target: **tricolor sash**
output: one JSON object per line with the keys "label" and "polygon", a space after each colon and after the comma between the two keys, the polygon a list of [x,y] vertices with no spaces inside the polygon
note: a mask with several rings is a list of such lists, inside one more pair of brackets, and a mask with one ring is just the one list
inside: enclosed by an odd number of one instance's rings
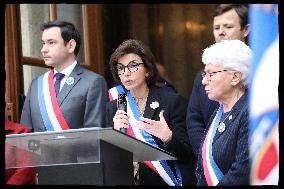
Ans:
{"label": "tricolor sash", "polygon": [[54,84],[54,80],[53,78],[54,74],[53,70],[51,70],[40,76],[39,75],[38,82],[38,98],[41,117],[42,117],[45,128],[46,127],[47,131],[57,131],[70,129],[67,123],[64,118],[59,106],[58,103],[55,92]]}
{"label": "tricolor sash", "polygon": [[223,174],[215,162],[212,155],[212,145],[213,139],[216,133],[217,128],[219,124],[223,111],[223,105],[221,104],[215,117],[208,131],[205,139],[202,146],[202,158],[204,175],[208,186],[216,186],[223,177],[224,176]]}
{"label": "tricolor sash", "polygon": [[[158,148],[159,148],[158,144],[155,141],[151,134],[141,129],[140,129],[136,126],[138,121],[141,116],[140,112],[136,103],[130,92],[131,91],[126,91],[127,95],[127,112],[130,116],[129,121],[130,125],[128,129],[127,130],[127,134],[133,137],[149,144]],[[175,160],[174,162],[175,166],[176,176],[175,176],[167,162],[168,161],[162,160],[158,161],[144,161],[144,163],[148,166],[162,178],[168,185],[173,186],[182,186],[182,180],[180,170]],[[124,88],[120,85],[119,85],[109,90],[109,94],[110,100],[114,100],[118,98],[118,94],[125,93]]]}

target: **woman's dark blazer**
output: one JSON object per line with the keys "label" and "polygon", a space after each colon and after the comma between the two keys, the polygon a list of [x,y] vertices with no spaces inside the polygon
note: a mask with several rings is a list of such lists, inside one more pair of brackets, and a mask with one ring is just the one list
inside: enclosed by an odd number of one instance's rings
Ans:
{"label": "woman's dark blazer", "polygon": [[[183,179],[183,185],[193,185],[197,182],[194,173],[194,155],[188,139],[185,122],[187,105],[187,100],[178,94],[167,92],[161,88],[154,87],[149,90],[148,98],[146,104],[144,115],[145,118],[149,118],[155,120],[159,120],[159,113],[164,109],[164,117],[170,129],[172,130],[173,134],[171,141],[165,146],[162,141],[156,137],[152,136],[156,142],[161,148],[166,150],[175,155],[178,159],[179,165]],[[141,185],[166,185],[166,183],[153,171],[147,166],[143,163],[139,163],[139,181]],[[113,127],[113,118],[117,110],[117,104],[116,99],[112,101],[107,103],[106,114],[107,118],[106,122],[108,127]],[[159,107],[155,109],[150,108],[150,104],[155,101],[159,103]],[[174,165],[172,161],[168,161],[171,167]]]}
{"label": "woman's dark blazer", "polygon": [[[217,130],[213,140],[212,151],[213,158],[216,163],[224,175],[223,179],[219,183],[218,185],[249,185],[249,176],[250,172],[249,161],[248,138],[248,128],[249,120],[247,100],[247,93],[245,93],[237,102],[233,107],[230,115],[232,115],[232,119],[226,118],[225,122],[226,127],[225,131],[221,133]],[[197,180],[197,185],[207,185],[206,182],[203,171],[201,150],[202,146],[201,144],[199,151],[196,174]],[[217,110],[212,114],[209,123],[210,125],[216,114]],[[209,124],[203,139],[202,144],[209,128]]]}

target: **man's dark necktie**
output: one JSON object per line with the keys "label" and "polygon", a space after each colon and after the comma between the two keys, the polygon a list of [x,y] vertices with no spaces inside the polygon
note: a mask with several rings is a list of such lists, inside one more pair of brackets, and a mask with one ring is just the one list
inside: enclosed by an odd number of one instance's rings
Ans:
{"label": "man's dark necktie", "polygon": [[64,74],[60,73],[56,73],[54,76],[56,79],[54,86],[56,94],[56,97],[58,95],[60,88],[60,82],[64,76]]}

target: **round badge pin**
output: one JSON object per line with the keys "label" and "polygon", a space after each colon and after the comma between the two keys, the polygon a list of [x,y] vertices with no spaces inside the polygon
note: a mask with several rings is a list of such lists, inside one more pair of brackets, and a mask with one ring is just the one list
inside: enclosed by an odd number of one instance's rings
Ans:
{"label": "round badge pin", "polygon": [[68,80],[67,78],[66,82],[68,85],[72,85],[74,82],[74,78],[72,77],[68,77]]}
{"label": "round badge pin", "polygon": [[223,132],[224,131],[226,126],[225,125],[223,122],[221,122],[218,127],[218,131],[221,132]]}

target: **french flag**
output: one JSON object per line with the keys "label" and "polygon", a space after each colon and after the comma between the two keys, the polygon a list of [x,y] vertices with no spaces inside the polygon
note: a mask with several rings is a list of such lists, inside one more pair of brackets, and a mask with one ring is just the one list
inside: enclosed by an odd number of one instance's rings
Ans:
{"label": "french flag", "polygon": [[249,97],[250,122],[249,131],[250,158],[251,162],[251,170],[250,185],[279,185],[279,96],[278,92],[279,80],[279,41],[278,8],[278,4],[254,4],[249,6],[249,19],[250,27],[249,44],[253,51],[253,58],[251,66],[250,78]]}

